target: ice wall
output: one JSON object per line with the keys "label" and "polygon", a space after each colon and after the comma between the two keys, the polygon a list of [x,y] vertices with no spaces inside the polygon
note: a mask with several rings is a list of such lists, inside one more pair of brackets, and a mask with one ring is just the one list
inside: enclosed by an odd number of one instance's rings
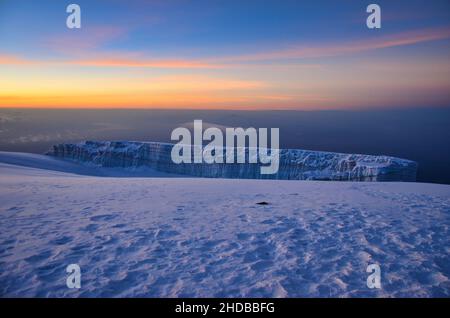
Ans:
{"label": "ice wall", "polygon": [[164,172],[203,177],[222,178],[317,180],[381,181],[416,181],[417,163],[409,160],[386,156],[380,156],[311,151],[296,149],[280,149],[280,164],[278,173],[271,175],[264,175],[260,173],[260,164],[236,164],[203,163],[199,164],[176,164],[172,162],[171,155],[173,144],[153,142],[105,141],[87,141],[74,144],[62,144],[56,145],[46,154],[55,157],[106,167],[136,167],[145,166]]}

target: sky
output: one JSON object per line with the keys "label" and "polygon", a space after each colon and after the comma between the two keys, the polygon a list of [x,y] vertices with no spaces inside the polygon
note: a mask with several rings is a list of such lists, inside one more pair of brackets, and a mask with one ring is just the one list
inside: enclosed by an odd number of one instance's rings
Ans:
{"label": "sky", "polygon": [[[297,110],[450,107],[450,0],[421,1],[413,0],[384,1],[344,1],[234,0],[216,1],[158,0],[154,1],[132,0],[0,0],[0,107],[73,108],[252,109],[288,109]],[[368,29],[366,6],[374,2],[381,6],[382,29]],[[71,2],[81,6],[81,29],[68,29],[66,8]]]}

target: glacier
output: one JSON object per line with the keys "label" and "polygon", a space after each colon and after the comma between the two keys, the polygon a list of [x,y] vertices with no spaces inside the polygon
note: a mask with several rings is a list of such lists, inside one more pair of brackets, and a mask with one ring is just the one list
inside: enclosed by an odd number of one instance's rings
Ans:
{"label": "glacier", "polygon": [[[388,156],[380,156],[303,150],[299,149],[279,149],[279,171],[275,174],[260,174],[261,163],[185,163],[175,164],[171,158],[171,151],[174,144],[158,142],[114,141],[84,141],[77,143],[66,143],[54,145],[47,155],[59,158],[101,167],[116,167],[127,168],[148,167],[162,172],[201,177],[222,178],[258,179],[307,180],[362,181],[403,181],[412,182],[416,180],[416,176],[418,164],[414,161]],[[246,147],[246,159],[249,153]]]}

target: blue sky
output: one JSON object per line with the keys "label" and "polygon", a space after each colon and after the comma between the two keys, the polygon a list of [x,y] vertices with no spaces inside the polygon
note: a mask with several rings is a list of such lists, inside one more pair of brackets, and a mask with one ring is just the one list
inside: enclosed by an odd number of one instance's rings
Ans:
{"label": "blue sky", "polygon": [[[211,1],[73,0],[82,8],[82,29],[72,31],[66,27],[66,6],[72,2],[60,0],[30,1],[1,0],[0,5],[0,83],[6,82],[0,90],[0,106],[102,107],[263,108],[316,109],[391,106],[405,107],[426,101],[433,105],[444,106],[449,103],[450,1],[377,1],[382,10],[382,29],[370,30],[365,26],[367,1]],[[93,89],[93,84],[98,85],[98,90]]]}

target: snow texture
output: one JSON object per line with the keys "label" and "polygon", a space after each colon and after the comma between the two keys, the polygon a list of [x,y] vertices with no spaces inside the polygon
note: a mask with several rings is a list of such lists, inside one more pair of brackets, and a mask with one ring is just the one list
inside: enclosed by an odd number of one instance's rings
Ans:
{"label": "snow texture", "polygon": [[[311,151],[294,149],[280,149],[280,167],[277,174],[260,174],[260,164],[222,164],[218,163],[210,164],[176,164],[172,162],[171,156],[172,144],[153,142],[110,142],[87,141],[74,144],[56,144],[48,154],[57,158],[70,159],[78,162],[82,162],[104,167],[148,167],[162,172],[194,176],[220,178],[262,179],[305,180],[332,180],[365,181],[416,181],[417,162],[393,157]],[[246,157],[249,152],[246,148]]]}
{"label": "snow texture", "polygon": [[[336,182],[186,178],[109,178],[81,175],[49,170],[52,166],[47,162],[47,170],[0,163],[0,296],[77,297],[313,297],[450,297],[450,185],[390,182]],[[66,288],[66,268],[71,262],[81,266],[81,289]],[[366,267],[373,262],[381,266],[381,289],[368,289]],[[17,154],[8,157],[11,164]]]}

